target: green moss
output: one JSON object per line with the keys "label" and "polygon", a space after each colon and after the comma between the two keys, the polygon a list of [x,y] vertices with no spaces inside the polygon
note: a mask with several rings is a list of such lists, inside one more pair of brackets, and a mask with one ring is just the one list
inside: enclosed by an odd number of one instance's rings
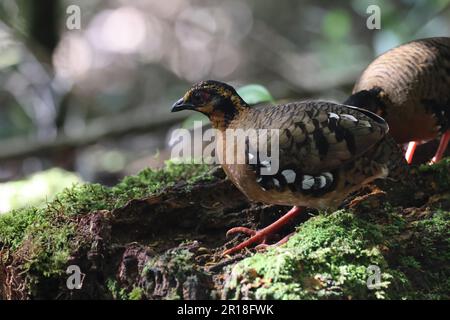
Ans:
{"label": "green moss", "polygon": [[168,187],[174,186],[178,182],[185,181],[188,187],[201,180],[209,181],[214,178],[208,173],[211,167],[207,165],[185,164],[175,164],[171,162],[167,162],[165,168],[160,170],[145,169],[135,176],[127,176],[123,180],[113,187],[109,188],[98,184],[90,184],[78,185],[66,190],[57,196],[56,200],[52,204],[56,205],[56,210],[63,210],[68,215],[86,213],[98,210],[110,210],[124,206],[129,200],[140,198],[157,193]]}
{"label": "green moss", "polygon": [[[143,270],[143,275],[150,282],[154,282],[153,276],[154,270],[163,270],[164,275],[169,273],[177,283],[183,283],[186,279],[195,269],[192,260],[193,254],[185,249],[173,249],[154,259],[149,260]],[[165,299],[170,300],[178,300],[182,298],[182,292],[180,292],[179,287],[170,287]],[[157,284],[154,284],[149,287],[155,286]]]}
{"label": "green moss", "polygon": [[134,287],[128,294],[125,288],[120,288],[120,287],[116,280],[109,278],[106,283],[107,288],[114,300],[140,300],[142,299],[144,294],[144,290],[143,289],[139,287]]}
{"label": "green moss", "polygon": [[128,298],[129,296],[124,288],[120,288],[120,287],[116,280],[109,278],[108,280],[107,278],[106,286],[107,288],[114,300],[129,300]]}
{"label": "green moss", "polygon": [[28,230],[30,236],[26,242],[26,251],[24,257],[23,271],[29,272],[35,274],[41,274],[45,277],[49,277],[53,275],[59,275],[64,273],[66,264],[71,252],[71,240],[75,231],[75,224],[62,222],[60,224],[54,221],[45,221],[40,224],[31,226]]}
{"label": "green moss", "polygon": [[122,206],[131,199],[141,198],[150,194],[154,194],[168,187],[174,186],[177,182],[184,181],[187,183],[187,188],[200,181],[210,181],[214,179],[209,173],[211,166],[202,164],[175,164],[171,162],[167,162],[165,168],[157,171],[149,169],[145,169],[135,176],[130,176],[126,177],[112,189],[112,195],[115,200],[114,208]]}
{"label": "green moss", "polygon": [[142,288],[136,287],[128,294],[128,299],[131,300],[141,300],[143,296],[144,290]]}
{"label": "green moss", "polygon": [[[368,299],[450,299],[450,212],[436,208],[428,209],[428,214],[417,220],[412,222],[387,203],[375,215],[369,211],[357,216],[349,212],[339,210],[329,215],[321,214],[304,223],[286,245],[257,254],[238,263],[231,271],[225,287],[225,295],[230,298],[285,299],[328,299],[333,298],[348,299],[353,298]],[[436,165],[419,167],[419,171],[437,184],[433,187],[447,192],[450,186],[449,179],[450,159],[445,159]],[[371,265],[379,267],[381,281],[378,287],[370,290],[367,286]]]}
{"label": "green moss", "polygon": [[29,276],[38,279],[32,275],[42,275],[46,277],[62,274],[66,263],[75,244],[73,241],[76,229],[75,215],[84,214],[98,210],[109,210],[123,206],[131,199],[140,198],[156,193],[181,181],[186,181],[188,186],[200,180],[210,180],[214,178],[208,174],[210,167],[205,165],[177,165],[169,162],[164,169],[158,171],[146,169],[134,176],[127,177],[111,189],[97,184],[85,184],[75,185],[58,194],[53,201],[49,202],[44,208],[37,208],[33,207],[15,210],[0,216],[0,247],[7,249],[24,261],[23,267]]}
{"label": "green moss", "polygon": [[433,181],[436,182],[438,188],[442,190],[450,190],[450,157],[448,157],[443,159],[439,162],[435,164],[431,165],[424,164],[419,167],[419,172],[425,174],[432,175]]}
{"label": "green moss", "polygon": [[392,259],[392,263],[397,266],[410,280],[410,291],[408,296],[412,298],[423,299],[432,298],[450,299],[450,211],[438,210],[429,218],[412,223],[412,235],[410,240],[402,244],[397,251],[399,259]]}
{"label": "green moss", "polygon": [[14,250],[21,244],[27,229],[34,223],[40,224],[38,223],[45,221],[45,219],[43,216],[44,211],[42,209],[32,208],[27,208],[19,210],[14,210],[9,213],[0,216],[0,243]]}
{"label": "green moss", "polygon": [[[345,211],[338,211],[328,215],[319,215],[305,222],[284,246],[271,249],[266,252],[257,254],[238,263],[232,270],[225,287],[226,294],[229,298],[284,299],[322,299],[339,298],[343,299],[422,298],[434,297],[447,298],[450,291],[449,279],[450,275],[450,225],[449,212],[437,211],[429,218],[409,225],[401,216],[394,213],[387,213],[388,223],[377,223],[370,219],[359,217]],[[371,270],[375,265],[380,271],[380,281],[375,289],[369,289],[367,285]],[[412,233],[413,240],[403,238],[409,229]]]}
{"label": "green moss", "polygon": [[[372,298],[377,299],[450,299],[450,211],[432,208],[420,211],[428,214],[413,222],[388,203],[377,209],[375,215],[368,206],[366,212],[357,216],[350,212],[341,210],[328,215],[320,214],[304,223],[286,245],[253,255],[234,266],[225,285],[225,296],[229,298],[292,299]],[[63,191],[44,207],[15,210],[0,216],[0,247],[14,254],[20,261],[31,286],[39,284],[43,277],[50,277],[63,274],[71,252],[79,245],[75,240],[77,216],[98,210],[109,210],[123,206],[131,199],[140,198],[160,192],[183,181],[186,189],[201,180],[209,181],[214,179],[206,165],[177,165],[170,162],[162,171],[145,170],[134,176],[127,177],[115,186],[110,188],[95,184],[76,185]],[[155,270],[162,270],[164,275],[170,275],[168,292],[163,297],[167,299],[180,299],[188,288],[200,288],[202,297],[208,297],[209,292],[204,283],[208,277],[197,265],[187,243],[185,247],[169,250],[147,263],[143,275],[147,282],[145,286],[136,287],[128,291],[122,289],[112,280],[106,284],[115,299],[139,299],[145,296],[151,297],[156,279],[152,274]],[[450,160],[446,159],[436,165],[419,167],[419,173],[431,179],[438,189],[448,192],[450,184],[449,179]],[[369,266],[377,266],[380,270],[380,282],[375,289],[369,289],[366,284],[370,274]]]}
{"label": "green moss", "polygon": [[[145,266],[142,273],[148,292],[148,296],[152,296],[154,288],[162,285],[158,282],[157,278],[164,283],[169,284],[163,298],[167,300],[177,300],[182,299],[184,294],[189,294],[193,287],[197,294],[201,294],[203,298],[207,296],[207,292],[203,289],[198,289],[207,277],[206,273],[195,264],[194,255],[188,248],[189,245],[182,246],[169,250],[157,257],[148,261]],[[166,278],[162,281],[161,275]]]}
{"label": "green moss", "polygon": [[16,249],[33,229],[32,226],[44,223],[52,226],[52,219],[58,217],[64,220],[66,216],[88,213],[99,210],[111,210],[125,205],[129,200],[144,197],[159,192],[165,188],[175,185],[178,181],[186,181],[189,186],[201,180],[209,181],[214,178],[209,174],[210,166],[204,165],[178,165],[168,162],[165,168],[161,170],[146,169],[134,176],[126,177],[114,187],[110,188],[97,184],[78,184],[64,190],[56,196],[55,200],[49,202],[45,208],[26,208],[9,212],[0,216],[0,244]]}

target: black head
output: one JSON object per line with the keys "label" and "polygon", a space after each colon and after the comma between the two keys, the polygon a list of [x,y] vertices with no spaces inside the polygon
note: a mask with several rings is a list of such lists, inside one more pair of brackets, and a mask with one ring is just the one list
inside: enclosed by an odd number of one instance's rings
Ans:
{"label": "black head", "polygon": [[229,120],[231,119],[244,108],[248,106],[247,105],[232,86],[218,81],[208,80],[196,84],[180,99],[172,106],[172,112],[177,112],[183,110],[192,110],[200,112],[211,118],[218,118],[222,117]]}
{"label": "black head", "polygon": [[353,106],[371,111],[371,112],[383,117],[386,115],[386,106],[384,100],[384,91],[380,88],[374,88],[369,90],[362,90],[355,93],[350,96],[344,103],[346,105]]}

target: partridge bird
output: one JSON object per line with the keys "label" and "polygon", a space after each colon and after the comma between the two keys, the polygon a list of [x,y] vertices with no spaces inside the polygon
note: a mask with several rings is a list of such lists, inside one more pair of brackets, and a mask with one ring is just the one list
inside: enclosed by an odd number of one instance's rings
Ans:
{"label": "partridge bird", "polygon": [[436,162],[440,160],[446,149],[450,138],[450,38],[446,37],[432,38],[413,41],[395,48],[381,55],[366,68],[354,87],[353,94],[343,103],[345,104],[367,109],[385,118],[390,127],[390,133],[398,143],[409,143],[406,154],[407,162],[411,162],[417,142],[436,138],[441,135],[440,145],[431,162]]}
{"label": "partridge bird", "polygon": [[[242,163],[223,163],[222,167],[231,181],[252,201],[273,204],[294,206],[290,211],[274,223],[259,231],[255,231],[242,227],[233,228],[227,234],[242,232],[252,236],[247,240],[223,253],[230,254],[257,242],[264,243],[268,236],[276,231],[301,212],[301,207],[326,208],[337,208],[348,195],[374,179],[387,177],[389,173],[402,166],[403,156],[396,143],[387,136],[388,125],[382,118],[366,110],[331,102],[317,101],[294,102],[281,105],[266,105],[251,107],[238,95],[233,87],[217,81],[205,81],[195,85],[179,100],[172,106],[172,112],[183,110],[194,110],[202,113],[209,117],[213,127],[223,134],[218,135],[216,152],[225,156],[230,153],[238,157],[237,152],[244,153]],[[231,138],[224,133],[232,129],[236,130],[263,129],[272,129],[278,133],[277,140],[262,137],[257,145],[239,132],[238,136],[243,142],[241,150],[230,142]],[[269,160],[262,155],[261,148],[269,149],[275,143],[279,147],[278,158]],[[269,171],[277,160],[277,169],[265,174],[263,169]]]}

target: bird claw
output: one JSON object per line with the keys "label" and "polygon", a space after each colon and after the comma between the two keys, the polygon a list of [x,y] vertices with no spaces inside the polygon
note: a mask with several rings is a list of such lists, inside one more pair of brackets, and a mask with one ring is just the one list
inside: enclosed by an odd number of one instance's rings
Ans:
{"label": "bird claw", "polygon": [[249,245],[260,242],[255,246],[255,250],[259,252],[265,251],[269,248],[278,246],[286,243],[293,233],[289,234],[277,242],[273,244],[268,244],[267,239],[269,235],[262,231],[261,230],[257,231],[244,227],[236,227],[229,230],[226,235],[228,236],[232,234],[239,233],[243,233],[247,234],[251,236],[250,238],[231,248],[225,251],[224,251],[223,255],[228,255],[249,246]]}
{"label": "bird claw", "polygon": [[[256,243],[260,244],[260,248],[267,248],[266,244],[268,237],[272,236],[277,231],[289,221],[299,215],[302,211],[300,207],[294,206],[291,210],[279,219],[270,225],[262,229],[257,231],[244,227],[236,227],[231,229],[227,232],[227,236],[237,233],[244,233],[251,236],[250,238],[231,248],[223,252],[223,255],[228,255],[238,251]],[[289,236],[284,238],[276,244],[285,243]]]}
{"label": "bird claw", "polygon": [[287,242],[289,239],[294,233],[294,232],[286,236],[274,244],[268,245],[270,244],[262,243],[260,244],[255,247],[255,249],[259,252],[267,250],[269,248],[277,247]]}
{"label": "bird claw", "polygon": [[265,243],[260,243],[262,244],[257,244],[259,245],[255,246],[255,250],[259,252],[267,250],[268,248],[272,246],[272,245],[267,244]]}
{"label": "bird claw", "polygon": [[228,237],[237,233],[243,233],[251,237],[255,235],[256,235],[257,231],[254,230],[246,227],[235,227],[230,229],[229,229],[226,234],[226,237]]}
{"label": "bird claw", "polygon": [[259,230],[255,230],[245,227],[236,227],[229,230],[226,234],[227,237],[234,234],[239,233],[243,233],[250,236],[250,238],[229,249],[224,251],[223,255],[227,255],[238,251],[255,243],[259,243],[257,247],[267,245],[267,234]]}

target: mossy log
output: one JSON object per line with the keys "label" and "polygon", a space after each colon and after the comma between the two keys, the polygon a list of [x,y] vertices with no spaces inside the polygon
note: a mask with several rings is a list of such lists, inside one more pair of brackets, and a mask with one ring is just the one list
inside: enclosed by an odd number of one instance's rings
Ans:
{"label": "mossy log", "polygon": [[[243,238],[225,239],[226,229],[239,225],[259,228],[268,224],[286,211],[286,207],[250,203],[226,178],[222,170],[203,165],[169,165],[161,171],[146,170],[135,176],[128,177],[111,189],[97,184],[77,185],[64,191],[44,208],[25,208],[0,216],[0,299],[236,299],[450,299],[450,158],[432,166],[421,166],[416,170],[409,186],[399,185],[396,181],[385,180],[368,187],[349,198],[340,210],[333,212],[306,211],[304,215],[280,232],[280,237],[298,229],[285,245],[259,253],[247,250],[232,257],[222,257],[222,251]],[[81,289],[69,289],[67,267],[77,265],[82,273]],[[374,270],[380,274],[371,278]],[[378,280],[370,286],[370,279]]]}

